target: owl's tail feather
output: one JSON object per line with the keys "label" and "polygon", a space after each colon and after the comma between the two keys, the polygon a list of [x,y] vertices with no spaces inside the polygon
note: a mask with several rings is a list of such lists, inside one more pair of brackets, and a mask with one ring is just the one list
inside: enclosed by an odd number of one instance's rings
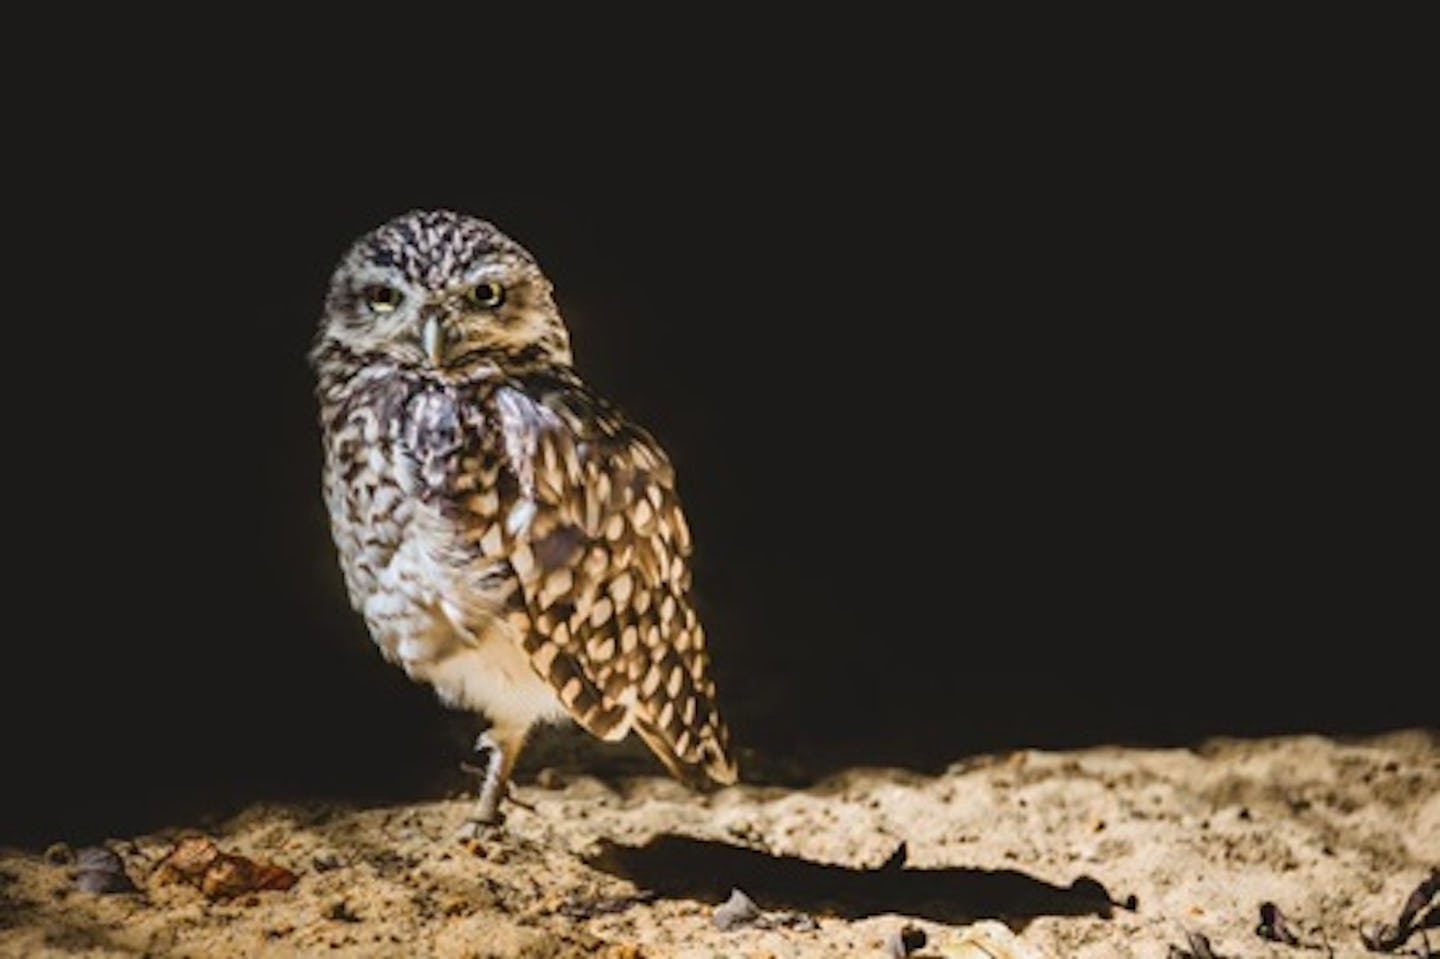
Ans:
{"label": "owl's tail feather", "polygon": [[699,760],[689,761],[681,758],[668,738],[651,722],[637,715],[632,722],[634,730],[677,780],[697,790],[708,790],[720,786],[733,784],[738,781],[737,765],[717,738],[708,735]]}

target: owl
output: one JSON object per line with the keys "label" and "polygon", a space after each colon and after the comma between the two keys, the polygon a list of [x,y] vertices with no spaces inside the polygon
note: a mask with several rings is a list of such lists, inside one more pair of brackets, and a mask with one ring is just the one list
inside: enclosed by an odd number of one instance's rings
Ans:
{"label": "owl", "polygon": [[733,783],[738,776],[727,729],[719,714],[703,629],[691,599],[691,536],[676,491],[673,466],[653,437],[585,383],[573,367],[570,338],[545,275],[528,250],[483,219],[441,210],[406,212],[357,239],[334,270],[312,351],[323,448],[323,493],[349,599],[384,658],[433,688],[444,704],[483,715],[490,724],[475,745],[484,760],[473,822],[477,828],[499,824],[511,772],[532,727],[570,719],[601,740],[617,741],[635,732],[673,775],[692,785]]}

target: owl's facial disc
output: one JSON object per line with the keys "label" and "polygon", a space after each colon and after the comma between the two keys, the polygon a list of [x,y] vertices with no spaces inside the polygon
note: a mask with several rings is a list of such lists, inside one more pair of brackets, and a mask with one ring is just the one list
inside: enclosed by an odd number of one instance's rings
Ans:
{"label": "owl's facial disc", "polygon": [[356,242],[333,277],[322,338],[352,355],[451,376],[467,377],[487,368],[509,370],[544,365],[571,365],[569,337],[553,299],[551,285],[531,255],[488,223],[450,213],[422,211],[401,216]]}

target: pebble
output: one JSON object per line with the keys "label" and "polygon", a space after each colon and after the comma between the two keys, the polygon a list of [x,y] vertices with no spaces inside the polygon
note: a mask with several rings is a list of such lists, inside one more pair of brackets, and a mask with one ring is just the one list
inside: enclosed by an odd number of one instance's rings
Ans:
{"label": "pebble", "polygon": [[752,922],[761,915],[759,908],[747,895],[737,888],[733,888],[729,899],[715,909],[712,919],[713,924],[722,931],[727,931]]}
{"label": "pebble", "polygon": [[895,959],[905,959],[912,952],[924,946],[928,940],[924,931],[914,926],[907,925],[890,932],[885,941],[886,956]]}
{"label": "pebble", "polygon": [[82,848],[74,856],[78,868],[73,881],[75,888],[91,893],[108,894],[134,892],[137,888],[126,873],[119,857],[109,849],[99,846]]}

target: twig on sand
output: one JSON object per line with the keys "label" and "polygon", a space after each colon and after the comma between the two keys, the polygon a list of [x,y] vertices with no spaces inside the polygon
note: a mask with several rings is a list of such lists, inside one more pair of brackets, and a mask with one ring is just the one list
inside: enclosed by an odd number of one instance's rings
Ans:
{"label": "twig on sand", "polygon": [[1362,927],[1359,934],[1362,942],[1370,951],[1385,952],[1395,952],[1418,930],[1421,934],[1426,954],[1430,954],[1428,941],[1423,928],[1436,922],[1437,909],[1430,909],[1418,923],[1417,918],[1421,912],[1440,892],[1440,868],[1432,868],[1430,874],[1416,888],[1407,899],[1396,922],[1392,925],[1380,924],[1368,930]]}

